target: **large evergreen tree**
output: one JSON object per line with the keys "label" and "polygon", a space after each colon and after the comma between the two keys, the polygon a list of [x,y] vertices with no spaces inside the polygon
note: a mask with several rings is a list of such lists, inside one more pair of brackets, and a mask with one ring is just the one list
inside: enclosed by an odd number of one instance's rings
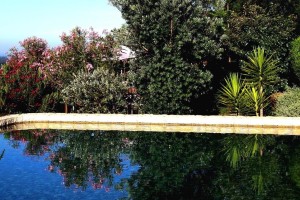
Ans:
{"label": "large evergreen tree", "polygon": [[[289,45],[294,36],[294,33],[296,25],[295,19],[293,15],[285,16],[277,12],[275,7],[271,5],[269,8],[264,8],[260,6],[246,4],[240,12],[236,12],[232,11],[229,17],[227,30],[229,53],[237,60],[244,59],[248,52],[259,46],[263,47],[268,54],[272,54],[280,63],[279,65],[281,78],[289,80],[290,79],[289,68],[289,59],[288,57],[290,49]],[[284,86],[283,83],[280,83],[280,87]]]}
{"label": "large evergreen tree", "polygon": [[291,41],[295,27],[294,15],[285,16],[277,13],[274,7],[268,10],[260,6],[254,5],[243,6],[242,12],[238,12],[232,11],[228,21],[228,29],[227,33],[231,44],[231,50],[240,55],[246,56],[247,53],[251,51],[258,46],[262,46],[268,50],[272,50],[277,57],[286,57],[289,48],[286,45]]}
{"label": "large evergreen tree", "polygon": [[210,59],[219,57],[223,49],[220,47],[219,40],[223,30],[220,28],[222,24],[222,20],[211,15],[212,7],[209,1],[191,0],[160,0],[156,1],[148,0],[110,0],[122,13],[123,17],[126,21],[133,41],[131,48],[138,54],[135,63],[138,75],[137,83],[144,100],[145,112],[157,113],[178,114],[192,113],[194,106],[192,102],[201,103],[201,100],[210,88],[210,83],[212,75],[206,68],[207,63]]}

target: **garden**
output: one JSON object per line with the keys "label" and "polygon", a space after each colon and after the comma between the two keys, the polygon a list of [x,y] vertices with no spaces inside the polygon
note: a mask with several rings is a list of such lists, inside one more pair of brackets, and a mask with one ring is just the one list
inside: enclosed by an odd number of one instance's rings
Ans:
{"label": "garden", "polygon": [[[256,116],[270,116],[300,117],[300,2],[295,0],[290,1],[274,0],[202,0],[160,0],[156,1],[110,0],[112,4],[120,10],[126,22],[121,28],[100,32],[90,29],[86,30],[79,27],[61,34],[61,45],[51,48],[44,39],[33,36],[20,41],[20,48],[11,48],[7,56],[7,60],[0,65],[0,116],[19,113],[60,113],[65,112],[84,113],[135,114],[211,115]],[[3,171],[0,195],[19,198],[11,184],[18,184],[21,192],[31,198],[38,193],[40,198],[54,198],[53,195],[67,195],[70,199],[102,197],[108,199],[253,199],[299,199],[300,172],[299,161],[300,143],[299,136],[285,136],[246,134],[165,133],[112,131],[28,130],[20,131],[14,130],[0,133],[0,166]],[[24,171],[15,172],[21,164]],[[62,178],[64,187],[57,185]],[[110,191],[113,196],[105,197]],[[47,168],[41,173],[40,167]],[[73,191],[83,191],[76,195]]]}
{"label": "garden", "polygon": [[[287,2],[275,1],[201,1],[169,2],[165,1],[140,3],[136,1],[111,0],[111,3],[119,9],[127,23],[120,28],[99,33],[92,29],[86,30],[76,27],[68,33],[62,33],[61,37],[62,45],[49,49],[47,42],[41,38],[31,37],[20,42],[21,48],[12,48],[8,53],[8,60],[0,66],[0,110],[1,114],[36,112],[122,113],[181,114],[214,115],[262,115],[299,116],[300,112],[297,108],[299,103],[300,68],[299,3],[295,1]],[[128,55],[121,50],[125,46],[134,56]]]}

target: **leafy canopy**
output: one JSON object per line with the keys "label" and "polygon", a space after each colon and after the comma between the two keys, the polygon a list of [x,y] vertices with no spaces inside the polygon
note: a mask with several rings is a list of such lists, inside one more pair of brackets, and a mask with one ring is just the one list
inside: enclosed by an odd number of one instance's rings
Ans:
{"label": "leafy canopy", "polygon": [[299,37],[297,38],[292,42],[291,47],[292,45],[291,50],[292,67],[292,69],[293,69],[296,76],[299,82],[300,80],[300,37]]}
{"label": "leafy canopy", "polygon": [[210,16],[209,1],[189,0],[180,1],[178,0],[171,1],[167,0],[151,1],[127,0],[129,1],[117,0],[110,0],[121,12],[128,25],[128,30],[131,36],[132,44],[130,47],[138,54],[134,64],[136,71],[138,75],[135,81],[144,100],[145,111],[152,113],[170,113],[174,114],[183,113],[191,113],[193,110],[192,102],[200,102],[201,97],[210,89],[210,81],[212,77],[211,73],[203,67],[202,62],[212,57],[215,58],[219,57],[223,51],[219,42],[219,38],[222,33],[222,19]]}

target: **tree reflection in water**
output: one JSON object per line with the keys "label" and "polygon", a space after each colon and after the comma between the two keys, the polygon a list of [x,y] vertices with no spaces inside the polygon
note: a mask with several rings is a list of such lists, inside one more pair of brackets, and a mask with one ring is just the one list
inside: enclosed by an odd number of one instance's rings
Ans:
{"label": "tree reflection in water", "polygon": [[[26,142],[25,155],[47,155],[49,159],[48,171],[62,175],[66,187],[74,187],[84,189],[91,187],[108,191],[112,188],[120,190],[127,190],[129,194],[129,199],[275,199],[297,199],[300,195],[299,189],[300,185],[300,141],[298,137],[289,137],[250,135],[237,135],[205,134],[194,133],[190,134],[176,133],[125,132],[107,131],[54,131],[36,130],[32,131],[20,131],[5,133],[5,137],[10,140],[11,145],[17,148],[19,142]],[[124,164],[125,159],[130,159],[131,165],[139,166],[134,173],[118,182],[114,182],[114,177],[118,176],[131,169],[125,169]]]}
{"label": "tree reflection in water", "polygon": [[[95,189],[105,189],[107,192],[112,185],[113,187],[113,176],[122,174],[122,168],[121,164],[122,160],[127,158],[123,155],[126,151],[127,142],[122,137],[122,135],[116,132],[106,132],[98,131],[92,132],[52,131],[36,131],[18,131],[11,133],[6,133],[5,137],[10,139],[11,145],[17,147],[19,142],[25,142],[26,144],[24,152],[25,155],[34,155],[41,156],[47,153],[48,157],[50,163],[48,169],[51,172],[56,172],[63,176],[65,186],[68,187],[80,188],[85,190],[89,184]],[[117,187],[122,189],[122,184]]]}
{"label": "tree reflection in water", "polygon": [[0,161],[4,156],[5,150],[4,148],[0,154]]}

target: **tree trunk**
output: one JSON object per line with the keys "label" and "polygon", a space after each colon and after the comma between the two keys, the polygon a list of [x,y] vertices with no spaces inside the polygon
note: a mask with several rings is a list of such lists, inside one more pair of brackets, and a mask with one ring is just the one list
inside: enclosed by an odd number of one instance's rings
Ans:
{"label": "tree trunk", "polygon": [[260,94],[261,101],[260,110],[260,115],[259,113],[260,117],[263,117],[263,109],[264,105],[262,104],[264,104],[263,99],[264,101],[263,92],[263,88],[261,84],[260,88],[260,92],[259,90]]}
{"label": "tree trunk", "polygon": [[64,109],[65,113],[68,113],[68,106],[65,102]]}

